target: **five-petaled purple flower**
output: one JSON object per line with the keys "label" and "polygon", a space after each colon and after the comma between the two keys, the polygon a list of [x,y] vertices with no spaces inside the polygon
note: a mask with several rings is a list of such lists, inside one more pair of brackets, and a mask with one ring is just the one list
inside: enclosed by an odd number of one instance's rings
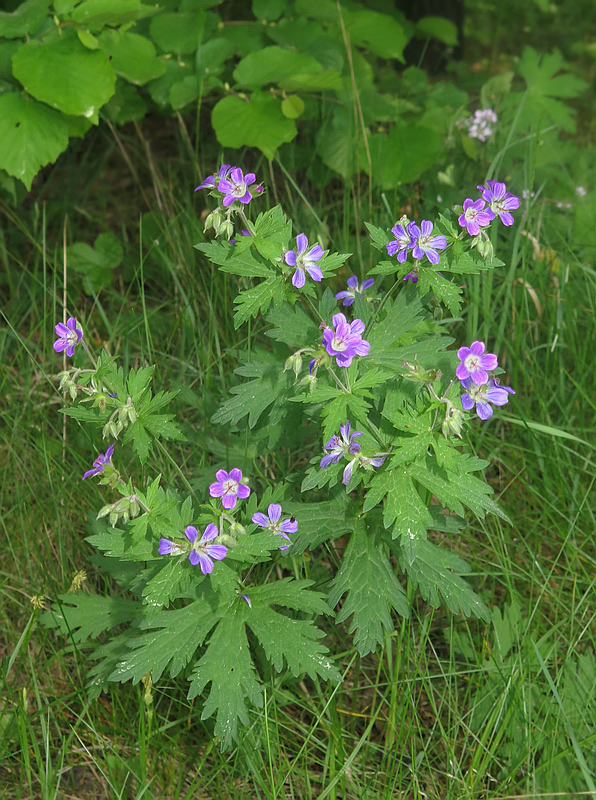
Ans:
{"label": "five-petaled purple flower", "polygon": [[498,406],[502,406],[508,403],[508,395],[516,392],[510,387],[500,386],[497,378],[490,378],[487,383],[480,385],[475,384],[472,378],[467,378],[461,381],[463,388],[467,390],[461,397],[461,400],[464,410],[469,411],[476,406],[476,413],[483,420],[488,420],[493,414],[493,410],[490,403]]}
{"label": "five-petaled purple flower", "polygon": [[229,510],[234,508],[238,499],[246,499],[250,494],[250,489],[244,481],[241,470],[237,468],[233,468],[229,473],[225,470],[221,469],[216,472],[216,476],[217,482],[213,483],[209,486],[210,497],[221,497],[224,509]]}
{"label": "five-petaled purple flower", "polygon": [[408,254],[408,250],[414,246],[414,236],[412,230],[414,223],[410,222],[405,228],[402,224],[395,225],[391,230],[396,238],[387,244],[386,247],[389,255],[392,256],[397,253],[397,258],[398,262],[403,263],[406,259]]}
{"label": "five-petaled purple flower", "polygon": [[223,202],[223,206],[229,206],[236,200],[240,200],[241,203],[246,204],[250,202],[253,196],[248,186],[256,182],[256,176],[252,173],[243,174],[242,170],[235,166],[224,178],[220,179],[217,188],[224,195]]}
{"label": "five-petaled purple flower", "polygon": [[514,224],[514,217],[510,212],[520,207],[520,198],[507,191],[506,184],[491,180],[487,180],[486,186],[482,185],[478,185],[478,189],[482,192],[482,197],[489,205],[488,211],[492,214],[492,220],[498,215],[505,226],[510,226]]}
{"label": "five-petaled purple flower", "polygon": [[329,355],[336,356],[338,367],[349,367],[355,355],[364,356],[368,355],[370,348],[370,343],[362,339],[361,335],[365,329],[365,323],[360,319],[355,319],[352,323],[348,323],[343,313],[333,315],[333,324],[336,328],[325,328],[323,336],[323,342]]}
{"label": "five-petaled purple flower", "polygon": [[342,306],[351,306],[355,299],[356,294],[360,293],[361,294],[374,284],[374,279],[372,278],[365,280],[359,288],[358,278],[355,276],[351,276],[347,281],[348,289],[336,293],[336,300],[343,300]]}
{"label": "five-petaled purple flower", "polygon": [[[281,536],[288,541],[291,541],[288,534],[296,533],[298,529],[298,523],[293,517],[280,521],[282,513],[282,508],[280,504],[275,503],[268,505],[268,516],[261,512],[256,512],[252,518],[252,522],[263,528],[267,529]],[[288,549],[290,545],[279,546],[280,550]]]}
{"label": "five-petaled purple flower", "polygon": [[360,452],[362,446],[354,439],[364,434],[360,431],[355,431],[351,432],[351,424],[349,419],[345,424],[340,426],[340,434],[332,436],[328,443],[324,446],[324,450],[328,451],[322,458],[320,464],[321,468],[325,469],[332,463],[338,463],[341,457],[345,455],[354,455]]}
{"label": "five-petaled purple flower", "polygon": [[[210,574],[214,567],[213,559],[218,560],[225,559],[229,549],[224,545],[211,543],[219,534],[217,526],[209,522],[200,540],[198,540],[198,530],[190,524],[185,530],[185,535],[193,546],[188,557],[193,566],[200,564],[202,574]],[[186,552],[186,547],[161,537],[158,551],[161,555],[180,554]]]}
{"label": "five-petaled purple flower", "polygon": [[223,164],[218,172],[206,178],[195,190],[196,191],[205,188],[218,188],[220,181],[225,180],[232,168],[231,165]]}
{"label": "five-petaled purple flower", "polygon": [[485,206],[485,200],[481,199],[474,201],[468,197],[463,204],[463,213],[459,216],[458,220],[460,227],[466,227],[469,235],[476,236],[480,233],[480,228],[488,226],[494,218],[494,214],[489,210],[483,210]]}
{"label": "five-petaled purple flower", "polygon": [[93,469],[89,470],[83,475],[82,480],[86,479],[88,477],[92,477],[104,472],[106,465],[111,465],[111,458],[114,452],[114,445],[112,444],[107,449],[105,455],[100,453],[93,463]]}
{"label": "five-petaled purple flower", "polygon": [[319,282],[323,279],[323,273],[320,267],[316,262],[320,260],[324,254],[323,249],[318,243],[307,250],[309,244],[306,235],[301,233],[297,235],[296,240],[297,250],[290,250],[285,253],[284,258],[287,265],[296,268],[291,283],[297,288],[302,288],[305,284],[306,277],[305,272],[306,270],[312,279]]}
{"label": "five-petaled purple flower", "polygon": [[66,324],[62,323],[55,324],[55,330],[56,334],[59,338],[55,341],[53,346],[55,351],[59,353],[66,350],[66,355],[70,357],[74,355],[75,346],[83,338],[83,331],[78,326],[76,318],[70,317]]}
{"label": "five-petaled purple flower", "polygon": [[440,258],[438,251],[447,248],[447,241],[445,235],[438,235],[432,236],[433,223],[427,220],[422,220],[420,227],[416,223],[411,223],[408,227],[413,238],[412,250],[414,259],[421,260],[425,255],[432,264],[439,264]]}
{"label": "five-petaled purple flower", "polygon": [[469,378],[477,385],[482,385],[487,383],[489,379],[488,371],[495,369],[498,365],[498,360],[496,354],[489,353],[485,353],[485,343],[477,340],[472,343],[470,347],[462,347],[458,349],[457,355],[461,362],[456,369],[456,375],[459,380],[463,381]]}

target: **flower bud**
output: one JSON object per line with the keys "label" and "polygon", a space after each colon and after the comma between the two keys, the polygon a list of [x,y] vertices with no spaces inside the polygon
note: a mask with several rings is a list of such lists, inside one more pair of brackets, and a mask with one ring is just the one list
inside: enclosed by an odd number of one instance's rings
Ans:
{"label": "flower bud", "polygon": [[218,236],[222,235],[225,238],[229,240],[233,236],[234,232],[234,226],[230,220],[225,220],[227,221],[222,222],[216,234]]}
{"label": "flower bud", "polygon": [[448,438],[450,434],[454,434],[460,438],[464,420],[464,412],[451,403],[448,403],[445,418],[442,424],[442,431],[445,438]]}
{"label": "flower bud", "polygon": [[492,243],[486,235],[481,235],[485,232],[481,232],[481,234],[474,239],[471,244],[471,247],[476,247],[476,248],[483,259],[487,260],[486,259],[493,256],[494,250]]}
{"label": "flower bud", "polygon": [[411,381],[420,382],[430,385],[442,375],[442,371],[435,369],[425,370],[416,360],[412,363],[404,361],[404,365],[407,369],[409,371],[401,376]]}
{"label": "flower bud", "polygon": [[204,232],[207,232],[210,228],[214,228],[216,236],[218,232],[222,221],[222,216],[218,208],[212,212],[208,214],[205,220],[204,227]]}
{"label": "flower bud", "polygon": [[106,392],[97,392],[93,402],[92,407],[99,407],[103,411],[106,407],[107,400],[109,396]]}
{"label": "flower bud", "polygon": [[244,526],[238,522],[236,520],[230,524],[229,533],[235,537],[238,535],[246,535],[246,530]]}
{"label": "flower bud", "polygon": [[284,367],[284,372],[291,369],[293,370],[297,379],[301,371],[303,362],[301,354],[298,352],[290,356],[286,361]]}

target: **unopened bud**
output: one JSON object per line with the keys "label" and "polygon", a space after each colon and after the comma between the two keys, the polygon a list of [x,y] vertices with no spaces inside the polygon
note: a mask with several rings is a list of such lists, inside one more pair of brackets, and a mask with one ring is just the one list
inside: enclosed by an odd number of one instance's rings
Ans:
{"label": "unopened bud", "polygon": [[229,240],[233,236],[234,232],[234,226],[230,220],[225,220],[227,221],[222,222],[219,228],[216,233],[217,236],[221,236],[220,235]]}
{"label": "unopened bud", "polygon": [[204,232],[208,231],[210,228],[214,228],[216,235],[218,232],[222,221],[222,217],[218,208],[216,210],[208,214],[205,220],[204,227]]}
{"label": "unopened bud", "polygon": [[463,411],[459,409],[453,404],[449,403],[447,406],[446,415],[442,425],[442,431],[445,438],[448,438],[451,433],[461,438],[461,432],[463,427],[464,417]]}
{"label": "unopened bud", "polygon": [[284,367],[284,372],[291,369],[294,373],[297,379],[302,369],[302,365],[303,361],[300,353],[296,353],[287,358]]}
{"label": "unopened bud", "polygon": [[408,371],[406,374],[401,375],[406,379],[427,384],[428,385],[434,383],[442,374],[441,370],[435,369],[425,370],[416,360],[412,363],[404,361],[404,365]]}

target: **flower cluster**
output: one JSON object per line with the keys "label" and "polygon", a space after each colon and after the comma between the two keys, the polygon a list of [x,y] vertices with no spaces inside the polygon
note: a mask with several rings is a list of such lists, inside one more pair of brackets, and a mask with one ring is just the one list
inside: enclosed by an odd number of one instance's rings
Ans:
{"label": "flower cluster", "polygon": [[370,349],[370,343],[361,338],[366,326],[359,317],[349,324],[343,312],[333,315],[332,321],[334,328],[328,327],[324,328],[323,342],[328,354],[336,357],[338,367],[350,367],[354,356],[367,356]]}
{"label": "flower cluster", "polygon": [[497,114],[491,109],[477,109],[474,113],[473,117],[462,120],[459,125],[467,128],[467,135],[471,138],[475,138],[485,142],[488,137],[492,136],[494,132],[490,125],[497,123]]}
{"label": "flower cluster", "polygon": [[500,386],[498,379],[489,376],[488,372],[497,368],[498,362],[496,354],[485,352],[485,343],[477,340],[468,347],[460,347],[457,353],[460,363],[456,370],[456,376],[466,391],[461,397],[463,409],[467,411],[476,407],[476,413],[483,420],[488,420],[493,414],[493,410],[490,404],[502,406],[508,403],[508,396],[516,392],[510,387]]}
{"label": "flower cluster", "polygon": [[481,197],[476,200],[468,198],[464,201],[462,214],[458,217],[458,222],[461,227],[466,227],[468,232],[472,236],[478,236],[481,228],[489,225],[498,216],[506,227],[514,224],[514,218],[511,211],[520,207],[520,198],[507,191],[506,184],[496,181],[488,180],[485,185],[478,185],[478,189],[481,193]]}
{"label": "flower cluster", "polygon": [[407,258],[410,249],[414,259],[421,260],[426,256],[429,262],[436,265],[440,260],[439,250],[444,250],[447,246],[446,235],[432,235],[433,223],[428,220],[422,220],[420,226],[414,222],[407,222],[405,219],[391,229],[396,238],[386,245],[389,256],[397,254],[397,260],[402,264]]}
{"label": "flower cluster", "polygon": [[362,455],[360,443],[355,440],[364,434],[360,431],[351,431],[351,423],[348,419],[345,424],[340,426],[340,433],[333,436],[324,447],[326,454],[321,458],[320,467],[325,470],[330,464],[339,462],[342,457],[349,459],[349,463],[345,468],[343,473],[342,482],[345,485],[349,484],[355,468],[359,466],[368,471],[375,467],[380,467],[384,462],[387,454],[378,453],[371,457]]}

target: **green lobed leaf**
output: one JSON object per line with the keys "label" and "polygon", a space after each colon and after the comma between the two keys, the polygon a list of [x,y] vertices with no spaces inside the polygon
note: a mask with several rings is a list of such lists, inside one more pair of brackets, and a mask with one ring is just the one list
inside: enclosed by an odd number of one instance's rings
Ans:
{"label": "green lobed leaf", "polygon": [[170,676],[175,677],[187,665],[212,628],[217,622],[220,612],[212,608],[204,599],[192,603],[182,609],[163,611],[147,625],[150,630],[132,639],[128,644],[132,649],[120,661],[109,677],[109,681],[124,682],[131,680],[136,684],[151,670],[153,680],[157,681],[169,665]]}
{"label": "green lobed leaf", "polygon": [[206,719],[216,713],[216,720],[214,732],[226,749],[238,738],[238,722],[248,726],[249,720],[246,704],[247,700],[259,707],[263,705],[262,689],[253,664],[246,632],[245,621],[247,608],[236,604],[225,611],[212,635],[205,653],[193,669],[188,697],[192,700],[200,694],[210,682],[210,690],[200,719]]}
{"label": "green lobed leaf", "polygon": [[231,392],[234,396],[223,403],[210,421],[220,424],[236,423],[245,416],[249,416],[248,423],[250,428],[254,427],[262,414],[289,385],[290,376],[282,371],[277,359],[268,359],[260,356],[236,371],[240,374],[246,374],[246,367],[250,367],[250,376],[257,380],[246,382],[232,388]]}
{"label": "green lobed leaf", "polygon": [[214,107],[212,113],[212,124],[218,140],[223,146],[237,148],[248,146],[259,148],[269,160],[273,159],[277,150],[281,144],[292,141],[297,133],[295,122],[284,117],[281,107],[281,100],[269,94],[255,91],[247,102],[233,95],[222,98]]}
{"label": "green lobed leaf", "polygon": [[250,249],[243,252],[235,252],[235,247],[227,242],[211,242],[194,245],[194,247],[204,253],[211,262],[219,266],[220,271],[241,276],[270,278],[279,274],[260,258],[256,258]]}
{"label": "green lobed leaf", "polygon": [[440,275],[440,273],[429,267],[419,270],[419,289],[422,295],[431,289],[438,301],[444,303],[454,317],[458,315],[461,309],[462,302],[462,290],[459,286]]}
{"label": "green lobed leaf", "polygon": [[234,315],[234,329],[238,328],[251,317],[256,317],[260,313],[265,314],[273,302],[279,308],[285,298],[285,281],[281,276],[277,275],[260,283],[251,289],[242,292],[235,298],[234,302],[237,306]]}
{"label": "green lobed leaf", "polygon": [[469,573],[469,566],[456,555],[448,552],[427,540],[418,540],[414,560],[405,557],[403,549],[397,546],[397,542],[391,543],[398,556],[401,565],[427,602],[434,608],[440,607],[440,597],[451,612],[480,618],[486,622],[490,622],[490,612],[469,585],[458,573]]}
{"label": "green lobed leaf", "polygon": [[[292,545],[288,553],[295,555],[299,554],[308,549],[312,550],[326,541],[333,541],[353,529],[352,516],[356,516],[357,512],[352,500],[343,495],[341,500],[327,501],[319,503],[301,503],[284,502],[284,513],[292,514],[298,522],[298,532],[292,535]],[[327,613],[311,608],[302,608],[305,612],[309,610],[318,613]],[[288,601],[282,604],[295,608]],[[332,469],[331,465],[328,470]]]}
{"label": "green lobed leaf", "polygon": [[[309,590],[309,587],[313,585],[313,581],[304,579],[298,580],[286,577],[264,585],[253,587],[246,590],[246,594],[250,597],[253,610],[274,605],[282,606],[296,610],[310,613],[332,615],[332,610],[327,603],[323,593]],[[298,508],[303,508],[303,504],[295,504]],[[327,504],[316,504],[320,507]]]}
{"label": "green lobed leaf", "polygon": [[304,309],[302,305],[297,304],[293,307],[285,306],[279,309],[274,308],[269,311],[266,317],[267,322],[273,327],[266,331],[267,336],[277,341],[285,343],[291,348],[299,349],[306,344],[313,343],[320,339],[321,335],[318,327]]}
{"label": "green lobed leaf", "polygon": [[327,655],[329,649],[317,641],[325,635],[309,620],[298,620],[290,618],[266,607],[261,607],[248,612],[247,623],[261,644],[267,657],[277,671],[282,671],[285,662],[292,674],[296,677],[305,672],[314,680],[318,676],[326,680],[337,682],[341,681],[341,675]]}
{"label": "green lobed leaf", "polygon": [[193,583],[197,583],[204,578],[197,567],[193,567],[186,556],[180,558],[169,556],[162,567],[147,583],[142,593],[145,602],[155,610],[168,605],[170,601],[185,594]]}
{"label": "green lobed leaf", "polygon": [[390,611],[392,608],[403,617],[409,617],[409,610],[404,590],[396,577],[379,538],[361,522],[355,528],[343,557],[342,564],[332,583],[329,599],[330,606],[336,606],[343,595],[347,593],[344,603],[336,618],[337,624],[354,615],[348,631],[354,634],[354,644],[362,657],[373,651],[384,642],[385,634],[393,631],[394,626]]}
{"label": "green lobed leaf", "polygon": [[13,57],[13,73],[29,94],[50,106],[67,114],[86,117],[97,125],[99,109],[114,95],[116,76],[109,62],[108,54],[100,50],[92,51],[85,48],[77,38],[66,37],[44,44],[34,39],[22,46]]}
{"label": "green lobed leaf", "polygon": [[29,191],[33,180],[40,168],[55,161],[68,145],[68,129],[63,115],[32,99],[15,92],[0,96],[0,140],[3,144],[0,148],[0,167],[10,175],[22,181]]}
{"label": "green lobed leaf", "polygon": [[53,604],[51,611],[45,611],[39,619],[46,628],[56,628],[63,634],[71,637],[76,642],[83,642],[90,638],[95,638],[101,633],[127,622],[131,622],[139,615],[140,607],[139,602],[123,598],[93,594],[76,593],[58,595],[58,601]]}
{"label": "green lobed leaf", "polygon": [[411,465],[410,470],[411,476],[436,495],[440,502],[460,516],[464,515],[463,503],[470,508],[476,516],[482,519],[487,511],[496,515],[508,522],[509,518],[492,499],[493,489],[488,483],[475,477],[469,473],[457,474],[452,471],[448,472],[439,467],[433,459],[427,458]]}

